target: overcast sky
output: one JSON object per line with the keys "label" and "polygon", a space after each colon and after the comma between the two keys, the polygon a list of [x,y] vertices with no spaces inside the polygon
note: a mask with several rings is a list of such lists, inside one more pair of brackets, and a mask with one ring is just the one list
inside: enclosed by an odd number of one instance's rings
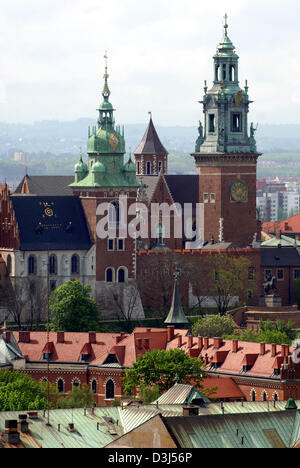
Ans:
{"label": "overcast sky", "polygon": [[116,119],[118,123],[146,123],[150,109],[157,125],[195,125],[203,115],[198,101],[203,98],[203,83],[206,78],[210,84],[213,78],[213,56],[223,34],[223,18],[226,10],[229,16],[229,35],[240,57],[240,74],[241,86],[248,78],[250,96],[255,102],[252,106],[250,120],[263,123],[300,123],[300,0],[216,0],[212,1],[194,0],[37,0],[0,0],[0,122],[29,122],[39,120],[71,120],[83,117],[95,117],[103,86],[104,54],[108,49],[111,96],[111,100],[117,110]]}

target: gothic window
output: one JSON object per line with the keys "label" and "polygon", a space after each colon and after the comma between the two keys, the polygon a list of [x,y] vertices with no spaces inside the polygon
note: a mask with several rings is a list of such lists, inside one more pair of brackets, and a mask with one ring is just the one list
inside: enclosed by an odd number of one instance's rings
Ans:
{"label": "gothic window", "polygon": [[11,257],[9,254],[7,257],[7,262],[6,267],[7,265],[7,271],[8,275],[10,275],[12,271],[12,262]]}
{"label": "gothic window", "polygon": [[226,64],[223,64],[223,80],[225,81],[227,77],[226,78],[226,73],[227,69]]}
{"label": "gothic window", "polygon": [[147,175],[151,175],[151,162],[147,162],[146,167],[146,171]]}
{"label": "gothic window", "polygon": [[120,221],[120,207],[118,202],[114,202],[110,204],[109,211],[109,224],[113,226],[118,226]]}
{"label": "gothic window", "polygon": [[57,259],[55,255],[51,255],[49,259],[49,274],[52,275],[56,275],[57,273]]}
{"label": "gothic window", "polygon": [[215,131],[215,114],[209,114],[209,133],[214,133]]}
{"label": "gothic window", "polygon": [[231,65],[229,71],[229,79],[231,82],[235,80],[235,66],[233,65]]}
{"label": "gothic window", "polygon": [[111,283],[114,282],[114,270],[112,268],[108,268],[106,271],[106,281],[107,283]]}
{"label": "gothic window", "polygon": [[75,378],[72,383],[73,388],[78,388],[80,387],[80,383],[79,379]]}
{"label": "gothic window", "polygon": [[279,399],[279,397],[277,393],[274,393],[273,398],[274,402],[277,402]]}
{"label": "gothic window", "polygon": [[57,382],[57,388],[59,393],[64,393],[64,383],[63,379],[59,379]]}
{"label": "gothic window", "polygon": [[108,400],[116,398],[115,397],[115,385],[114,383],[111,379],[107,381],[106,386],[105,398]]}
{"label": "gothic window", "polygon": [[74,274],[79,274],[80,272],[80,268],[79,263],[80,261],[78,255],[73,255],[71,261],[71,273]]}
{"label": "gothic window", "polygon": [[137,174],[140,175],[141,173],[141,163],[139,162],[137,162]]}
{"label": "gothic window", "polygon": [[251,401],[254,402],[256,401],[256,393],[253,389],[251,392]]}
{"label": "gothic window", "polygon": [[93,394],[97,394],[97,380],[94,379],[92,382],[91,386],[92,392]]}
{"label": "gothic window", "polygon": [[36,257],[31,255],[28,259],[28,275],[36,275]]}
{"label": "gothic window", "polygon": [[263,392],[262,397],[262,401],[266,402],[267,400],[267,393],[265,392]]}
{"label": "gothic window", "polygon": [[162,162],[159,162],[158,165],[158,172],[161,172],[162,168]]}
{"label": "gothic window", "polygon": [[120,268],[118,271],[118,282],[121,283],[125,283],[126,277],[126,272],[125,268]]}
{"label": "gothic window", "polygon": [[237,133],[242,132],[242,114],[240,113],[232,113],[231,128],[232,132],[236,132]]}

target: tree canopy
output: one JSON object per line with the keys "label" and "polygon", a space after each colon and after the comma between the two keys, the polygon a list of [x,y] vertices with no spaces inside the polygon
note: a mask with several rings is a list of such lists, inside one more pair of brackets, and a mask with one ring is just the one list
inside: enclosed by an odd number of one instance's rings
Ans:
{"label": "tree canopy", "polygon": [[87,332],[93,330],[97,330],[99,326],[100,313],[98,305],[94,299],[90,296],[91,292],[91,285],[83,285],[78,281],[69,281],[58,288],[50,295],[50,303],[51,321],[50,326],[52,331]]}
{"label": "tree canopy", "polygon": [[192,332],[194,336],[200,336],[209,338],[222,337],[226,334],[227,335],[234,333],[235,325],[234,321],[230,315],[223,316],[219,315],[214,315],[210,316],[207,316],[201,319],[194,324],[192,328]]}
{"label": "tree canopy", "polygon": [[41,384],[42,383],[37,382],[29,376],[15,371],[0,371],[0,411],[17,411],[36,410],[47,409],[47,396],[46,387]]}
{"label": "tree canopy", "polygon": [[225,334],[224,338],[229,339],[238,339],[242,341],[254,342],[270,344],[279,344],[277,345],[287,344],[291,345],[296,338],[298,333],[294,328],[294,324],[291,322],[286,323],[282,320],[277,320],[276,323],[269,320],[264,322],[262,320],[260,323],[260,331],[256,332],[252,330],[245,330],[241,332],[236,332],[235,334],[227,336]]}
{"label": "tree canopy", "polygon": [[196,358],[189,357],[184,350],[176,349],[170,350],[153,350],[138,358],[131,369],[127,369],[123,382],[125,394],[131,395],[135,389],[142,390],[146,387],[158,387],[161,394],[171,388],[176,383],[191,384],[192,381],[195,386],[203,389],[202,384],[205,374],[203,362]]}

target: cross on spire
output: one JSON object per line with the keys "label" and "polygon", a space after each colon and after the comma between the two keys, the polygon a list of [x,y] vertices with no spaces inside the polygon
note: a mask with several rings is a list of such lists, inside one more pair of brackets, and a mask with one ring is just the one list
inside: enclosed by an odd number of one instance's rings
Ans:
{"label": "cross on spire", "polygon": [[225,22],[224,27],[225,31],[225,35],[227,36],[228,24],[228,16],[226,12],[224,18]]}

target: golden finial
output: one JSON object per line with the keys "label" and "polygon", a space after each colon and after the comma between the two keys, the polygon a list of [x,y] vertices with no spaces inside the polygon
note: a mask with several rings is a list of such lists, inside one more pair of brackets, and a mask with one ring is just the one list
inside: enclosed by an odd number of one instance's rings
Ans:
{"label": "golden finial", "polygon": [[227,35],[228,23],[228,16],[226,12],[225,14],[225,18],[224,16],[225,22],[224,26],[225,30],[225,34]]}
{"label": "golden finial", "polygon": [[104,60],[105,58],[105,72],[104,77],[105,79],[109,78],[108,69],[108,53],[109,52],[105,51]]}

